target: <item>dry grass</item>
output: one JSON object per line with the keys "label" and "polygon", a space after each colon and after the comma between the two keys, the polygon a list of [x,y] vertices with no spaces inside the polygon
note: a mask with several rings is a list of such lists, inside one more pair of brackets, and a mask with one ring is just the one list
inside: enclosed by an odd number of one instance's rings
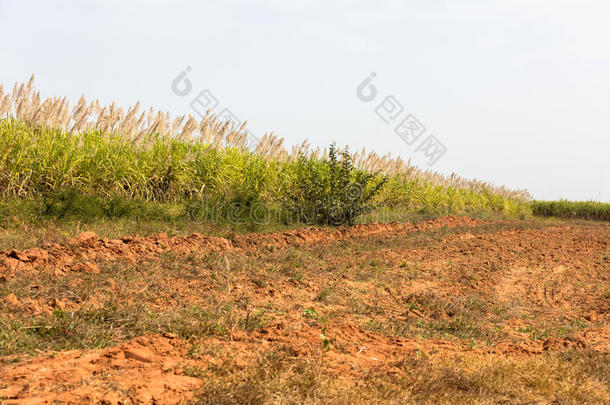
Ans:
{"label": "dry grass", "polygon": [[287,348],[281,347],[275,350],[262,353],[256,362],[245,368],[234,364],[229,358],[223,366],[209,370],[192,370],[194,374],[204,380],[204,387],[198,394],[197,404],[351,404],[355,403],[388,404],[600,404],[610,402],[610,355],[592,352],[569,352],[545,355],[533,358],[506,358],[487,356],[477,357],[460,355],[439,358],[415,357],[398,360],[394,363],[401,372],[393,375],[371,373],[359,384],[348,383],[328,372],[324,359],[307,360],[298,358]]}

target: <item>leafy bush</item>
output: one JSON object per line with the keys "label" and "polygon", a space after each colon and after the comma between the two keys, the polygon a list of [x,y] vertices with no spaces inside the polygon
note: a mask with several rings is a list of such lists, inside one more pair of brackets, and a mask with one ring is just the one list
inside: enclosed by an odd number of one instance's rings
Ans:
{"label": "leafy bush", "polygon": [[370,202],[382,189],[387,180],[386,176],[381,176],[379,172],[371,173],[355,168],[347,148],[340,152],[334,144],[330,146],[329,160],[315,160],[302,157],[293,164],[289,166],[287,190],[283,199],[283,207],[300,222],[334,226],[346,224],[353,225],[357,217],[373,210],[376,206]]}

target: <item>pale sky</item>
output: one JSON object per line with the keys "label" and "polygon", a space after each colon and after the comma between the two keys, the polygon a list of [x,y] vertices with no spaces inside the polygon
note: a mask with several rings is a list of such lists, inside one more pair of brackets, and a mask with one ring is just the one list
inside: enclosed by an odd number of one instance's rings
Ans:
{"label": "pale sky", "polygon": [[[429,167],[422,153],[416,151],[418,143],[407,145],[394,131],[396,120],[387,125],[374,111],[385,96],[393,95],[404,108],[398,120],[411,113],[427,128],[422,139],[433,134],[448,150],[431,168],[445,174],[457,174],[515,188],[526,188],[538,199],[610,200],[610,2],[602,0],[489,0],[451,1],[447,0],[295,1],[284,0],[178,1],[54,1],[0,0],[0,82],[7,86],[27,80],[32,73],[43,96],[66,96],[74,102],[82,95],[126,107],[138,102],[179,115],[193,113],[189,102],[206,88],[219,100],[219,109],[228,108],[258,135],[270,130],[285,138],[289,146],[308,139],[312,145],[344,144],[410,159],[425,169]],[[374,101],[364,104],[356,95],[356,87],[373,71],[376,75],[372,82],[379,93]],[[171,81],[188,66],[192,92],[180,97],[171,91]]]}

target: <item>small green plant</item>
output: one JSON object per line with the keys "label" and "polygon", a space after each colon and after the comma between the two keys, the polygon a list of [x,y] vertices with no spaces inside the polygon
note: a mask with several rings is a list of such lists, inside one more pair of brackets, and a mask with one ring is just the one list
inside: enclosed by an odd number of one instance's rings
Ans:
{"label": "small green plant", "polygon": [[320,335],[321,341],[322,350],[325,352],[326,352],[330,351],[332,348],[331,342],[329,338],[323,333]]}
{"label": "small green plant", "polygon": [[313,319],[317,319],[318,318],[318,314],[316,310],[312,308],[306,308],[303,312],[303,314],[304,316],[309,317]]}

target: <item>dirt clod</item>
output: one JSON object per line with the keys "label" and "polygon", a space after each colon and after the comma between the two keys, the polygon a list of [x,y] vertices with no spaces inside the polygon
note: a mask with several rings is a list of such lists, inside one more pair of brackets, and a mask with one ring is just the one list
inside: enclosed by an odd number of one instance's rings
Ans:
{"label": "dirt clod", "polygon": [[100,238],[93,232],[87,231],[78,235],[71,239],[68,243],[72,246],[81,246],[94,245]]}

